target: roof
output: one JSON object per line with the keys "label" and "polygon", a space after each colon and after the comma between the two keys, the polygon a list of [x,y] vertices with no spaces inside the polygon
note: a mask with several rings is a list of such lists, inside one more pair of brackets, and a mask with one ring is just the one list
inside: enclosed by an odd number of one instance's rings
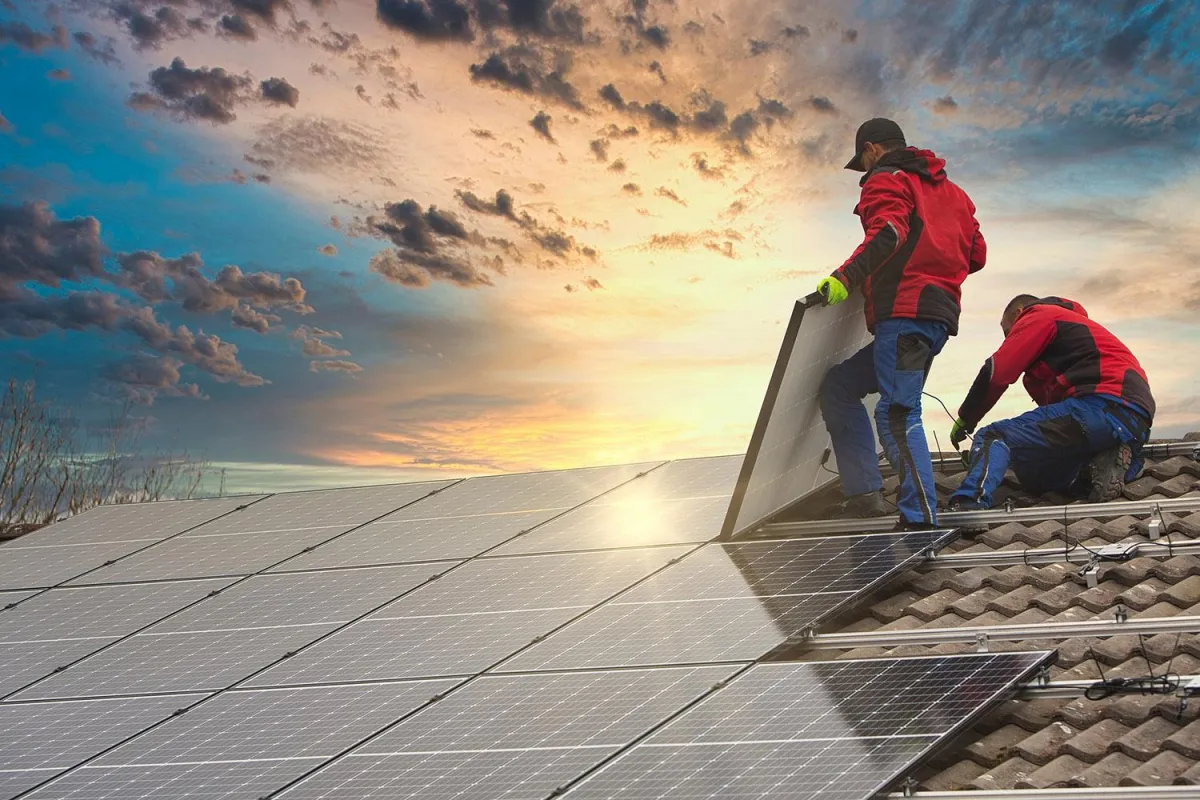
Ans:
{"label": "roof", "polygon": [[[1194,710],[1181,714],[1177,697],[1128,695],[1100,699],[1015,699],[987,715],[960,743],[914,775],[922,791],[1004,790],[1200,784],[1200,722]],[[1174,554],[1163,547],[1161,555],[1098,565],[1095,588],[1089,588],[1078,564],[983,566],[907,571],[864,611],[829,632],[903,631],[1113,619],[1118,606],[1125,606],[1130,620],[1200,615],[1200,555]],[[1200,673],[1200,629],[1195,633],[989,642],[989,651],[1056,649],[1058,658],[1050,673],[1051,681],[1092,680]],[[973,534],[966,533],[941,553],[974,554],[1061,547],[1065,540],[1091,549],[1149,541],[1147,515],[1067,521],[1005,522]],[[1142,476],[1126,486],[1123,499],[1141,502],[1200,495],[1200,461],[1184,454],[1148,461]],[[867,658],[974,652],[974,644],[868,646],[844,651],[812,651],[802,657],[814,659]],[[1164,514],[1167,542],[1195,541],[1200,535],[1200,513]],[[1010,472],[997,499],[998,505],[1010,498],[1016,506],[1066,504],[1069,498],[1024,496]],[[936,459],[938,497],[945,502],[965,473],[956,459]],[[897,478],[885,481],[885,492],[894,503]],[[820,510],[829,493],[804,506]]]}

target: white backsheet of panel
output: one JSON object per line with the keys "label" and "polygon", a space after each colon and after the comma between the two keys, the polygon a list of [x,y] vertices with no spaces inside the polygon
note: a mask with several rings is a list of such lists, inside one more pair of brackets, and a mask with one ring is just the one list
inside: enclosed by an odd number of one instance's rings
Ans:
{"label": "white backsheet of panel", "polygon": [[830,442],[819,407],[819,389],[827,370],[849,357],[872,340],[864,321],[862,297],[856,293],[849,301],[834,307],[817,307],[806,310],[797,302],[774,370],[722,533],[732,537],[750,528],[776,512],[819,489],[835,479],[836,463],[831,454],[824,470],[820,462]]}

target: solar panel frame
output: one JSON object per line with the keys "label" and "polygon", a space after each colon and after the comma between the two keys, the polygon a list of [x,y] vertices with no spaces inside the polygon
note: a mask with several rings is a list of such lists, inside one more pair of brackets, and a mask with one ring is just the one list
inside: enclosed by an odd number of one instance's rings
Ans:
{"label": "solar panel frame", "polygon": [[763,402],[721,533],[724,539],[734,538],[800,501],[837,479],[836,457],[821,465],[830,440],[822,422],[819,406],[819,388],[827,369],[853,355],[873,340],[864,323],[862,296],[856,292],[850,300],[835,307],[819,307],[806,310],[801,302],[795,304]]}
{"label": "solar panel frame", "polygon": [[[756,664],[592,773],[581,776],[565,795],[582,799],[620,797],[625,800],[775,797],[784,785],[789,797],[830,800],[867,800],[887,788],[947,740],[971,725],[987,709],[1013,692],[1054,657],[1054,652],[1007,653],[826,662]],[[955,708],[944,708],[946,682],[967,675],[955,688],[988,670],[971,694],[960,694]],[[861,689],[875,684],[885,692],[860,697]],[[879,729],[871,718],[883,716],[892,727]],[[841,712],[849,697],[856,706],[848,715]],[[922,671],[914,682],[896,674]],[[944,716],[934,724],[920,727],[939,711]],[[805,718],[818,726],[796,728]],[[835,680],[839,673],[858,686]],[[930,692],[920,697],[923,680]]]}

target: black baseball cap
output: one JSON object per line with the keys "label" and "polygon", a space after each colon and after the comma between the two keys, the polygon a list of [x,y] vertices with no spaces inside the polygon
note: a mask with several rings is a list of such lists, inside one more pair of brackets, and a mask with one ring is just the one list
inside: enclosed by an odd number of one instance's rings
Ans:
{"label": "black baseball cap", "polygon": [[879,144],[895,141],[906,144],[905,137],[899,125],[892,120],[884,118],[873,118],[861,124],[856,133],[855,156],[845,165],[845,169],[866,172],[865,168],[862,163],[861,158],[864,145],[869,142]]}

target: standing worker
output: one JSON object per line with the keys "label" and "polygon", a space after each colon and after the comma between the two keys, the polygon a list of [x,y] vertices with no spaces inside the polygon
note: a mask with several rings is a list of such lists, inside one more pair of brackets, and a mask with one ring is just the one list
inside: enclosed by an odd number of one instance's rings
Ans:
{"label": "standing worker", "polygon": [[1091,502],[1107,502],[1120,496],[1125,482],[1141,471],[1140,450],[1149,437],[1155,406],[1147,377],[1135,356],[1115,335],[1091,319],[1080,304],[1062,298],[1019,295],[1009,302],[1001,319],[1004,343],[985,363],[964,400],[950,436],[956,448],[1023,372],[1025,388],[1039,407],[1017,417],[992,423],[975,434],[966,479],[950,501],[953,510],[988,509],[1010,463],[1023,488],[1032,493],[1086,491]]}
{"label": "standing worker", "polygon": [[845,301],[851,291],[861,288],[865,298],[867,326],[876,340],[828,372],[820,389],[821,411],[832,441],[846,499],[838,515],[847,518],[882,516],[890,511],[884,500],[875,440],[863,401],[868,394],[879,393],[874,422],[887,458],[900,477],[898,530],[935,528],[937,508],[931,457],[922,424],[921,394],[934,358],[958,328],[962,281],[985,266],[986,248],[970,197],[946,177],[945,162],[930,151],[907,146],[902,130],[893,120],[878,118],[863,123],[856,133],[856,152],[845,168],[863,172],[861,198],[854,211],[861,219],[866,237],[848,260],[817,287],[829,306]]}

